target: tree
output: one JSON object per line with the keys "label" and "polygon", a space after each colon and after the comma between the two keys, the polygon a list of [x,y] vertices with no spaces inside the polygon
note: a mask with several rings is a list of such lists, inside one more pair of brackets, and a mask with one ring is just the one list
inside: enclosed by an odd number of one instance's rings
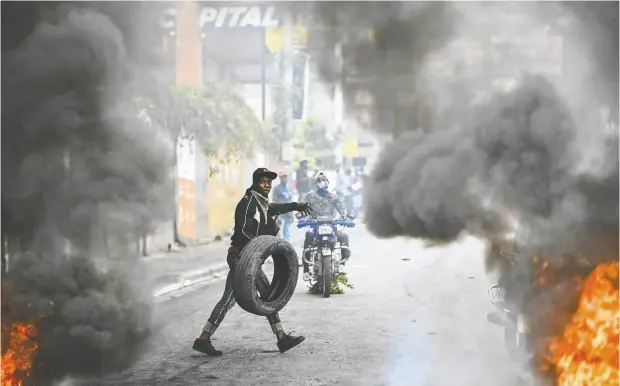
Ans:
{"label": "tree", "polygon": [[[208,84],[204,86],[179,86],[162,83],[150,76],[141,76],[140,80],[141,84],[134,100],[139,112],[146,119],[165,128],[174,144],[182,131],[193,134],[205,155],[218,157],[219,162],[232,159],[239,154],[248,152],[258,142],[260,146],[267,145],[268,141],[256,141],[265,137],[266,128],[253,111],[238,94],[224,84]],[[174,234],[175,242],[183,244],[178,234],[175,208],[174,219]],[[210,166],[210,176],[218,172],[217,167]],[[172,192],[176,192],[175,185]]]}
{"label": "tree", "polygon": [[206,156],[218,155],[219,151],[224,149],[228,157],[249,150],[253,145],[256,138],[263,133],[263,124],[240,96],[224,84],[208,84],[204,86],[182,86],[162,84],[153,79],[144,79],[140,94],[136,96],[135,101],[140,111],[159,124],[167,130],[173,140],[180,134],[182,129],[195,135]]}

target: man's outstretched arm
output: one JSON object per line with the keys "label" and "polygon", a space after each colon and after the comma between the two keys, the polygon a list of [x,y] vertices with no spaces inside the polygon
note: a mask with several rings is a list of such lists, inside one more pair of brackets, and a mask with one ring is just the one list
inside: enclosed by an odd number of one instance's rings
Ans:
{"label": "man's outstretched arm", "polygon": [[279,215],[281,214],[288,213],[293,211],[297,211],[299,208],[299,204],[296,202],[292,202],[290,203],[270,203],[269,205],[268,214],[271,216]]}
{"label": "man's outstretched arm", "polygon": [[301,203],[293,202],[291,203],[277,204],[273,203],[269,205],[268,215],[272,216],[287,213],[293,211],[297,211],[302,212],[306,215],[312,210],[311,206],[305,202]]}

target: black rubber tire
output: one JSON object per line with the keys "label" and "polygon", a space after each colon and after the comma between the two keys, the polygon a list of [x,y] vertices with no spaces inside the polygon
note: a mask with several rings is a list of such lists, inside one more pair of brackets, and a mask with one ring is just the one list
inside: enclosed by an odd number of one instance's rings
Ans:
{"label": "black rubber tire", "polygon": [[[240,307],[250,313],[260,316],[267,316],[276,314],[287,304],[294,292],[297,284],[299,270],[297,257],[294,247],[288,242],[273,236],[256,236],[241,251],[233,279],[233,289],[235,298]],[[257,293],[256,280],[259,275],[265,275],[262,269],[263,262],[270,256],[273,258],[274,274],[270,286],[269,299],[261,299]]]}
{"label": "black rubber tire", "polygon": [[331,294],[332,269],[332,264],[331,257],[327,256],[328,257],[322,257],[323,273],[322,271],[323,277],[323,298],[329,298]]}

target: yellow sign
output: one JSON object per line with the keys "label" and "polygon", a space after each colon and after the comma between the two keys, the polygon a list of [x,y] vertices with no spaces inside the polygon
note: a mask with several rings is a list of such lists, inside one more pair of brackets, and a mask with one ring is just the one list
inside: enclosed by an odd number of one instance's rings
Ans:
{"label": "yellow sign", "polygon": [[375,43],[376,43],[376,39],[375,30],[373,29],[368,29],[367,32],[367,39],[372,42]]}
{"label": "yellow sign", "polygon": [[234,213],[236,206],[246,187],[248,181],[243,181],[243,172],[246,166],[246,161],[242,159],[239,163],[232,160],[218,161],[213,157],[209,159],[213,165],[218,167],[219,171],[210,178],[207,187],[205,197],[208,219],[208,227],[210,232],[217,235],[222,235],[231,230],[234,226]]}
{"label": "yellow sign", "polygon": [[358,148],[358,142],[356,139],[352,138],[344,141],[342,146],[343,150],[343,156],[350,157],[357,157],[359,153]]}
{"label": "yellow sign", "polygon": [[[265,42],[269,51],[272,53],[278,53],[282,51],[284,43],[284,27],[267,27],[265,33]],[[308,31],[307,27],[299,26],[294,26],[293,31],[292,42],[293,46],[302,46],[307,45],[308,41]]]}

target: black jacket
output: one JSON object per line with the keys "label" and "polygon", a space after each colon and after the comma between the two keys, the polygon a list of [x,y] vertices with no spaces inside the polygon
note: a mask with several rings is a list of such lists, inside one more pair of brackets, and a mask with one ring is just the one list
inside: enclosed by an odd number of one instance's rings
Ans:
{"label": "black jacket", "polygon": [[297,210],[299,206],[297,202],[278,204],[274,203],[270,203],[266,219],[263,212],[259,207],[256,199],[248,189],[243,197],[237,205],[235,211],[235,221],[234,232],[231,238],[231,245],[234,247],[243,248],[252,238],[262,235],[268,235],[277,236],[279,229],[273,216],[286,213]]}

